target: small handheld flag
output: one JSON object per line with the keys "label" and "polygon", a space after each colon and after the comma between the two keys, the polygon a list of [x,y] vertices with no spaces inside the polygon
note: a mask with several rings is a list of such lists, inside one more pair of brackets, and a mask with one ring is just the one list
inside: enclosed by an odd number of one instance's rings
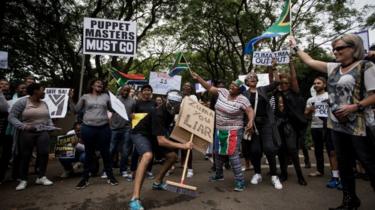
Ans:
{"label": "small handheld flag", "polygon": [[171,78],[172,77],[187,69],[189,69],[189,66],[182,52],[178,52],[176,56],[176,59],[174,63],[172,68],[170,70],[168,74]]}

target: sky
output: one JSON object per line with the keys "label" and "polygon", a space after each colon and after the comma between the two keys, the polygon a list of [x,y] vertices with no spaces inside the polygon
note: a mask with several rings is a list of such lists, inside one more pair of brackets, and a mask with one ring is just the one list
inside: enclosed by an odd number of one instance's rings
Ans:
{"label": "sky", "polygon": [[[364,5],[369,4],[375,5],[374,1],[372,0],[354,0],[354,4],[353,5],[358,9],[362,8]],[[369,41],[370,45],[373,44],[375,44],[375,30],[370,30],[369,33]]]}

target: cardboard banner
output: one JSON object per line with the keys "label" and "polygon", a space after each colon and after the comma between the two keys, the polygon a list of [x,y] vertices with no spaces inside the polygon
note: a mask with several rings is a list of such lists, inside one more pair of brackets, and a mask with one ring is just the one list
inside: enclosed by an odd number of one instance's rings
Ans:
{"label": "cardboard banner", "polygon": [[[259,73],[261,74],[257,74],[258,78],[257,88],[258,87],[265,86],[270,84],[269,77],[270,76],[266,73]],[[239,75],[238,79],[239,78],[243,83],[246,77],[246,75]],[[248,89],[247,85],[246,88]]]}
{"label": "cardboard banner", "polygon": [[4,51],[0,51],[0,69],[8,69],[8,52]]}
{"label": "cardboard banner", "polygon": [[129,121],[129,119],[126,111],[125,106],[118,98],[109,91],[108,91],[110,98],[110,102],[113,110],[118,114],[124,119],[127,121]]}
{"label": "cardboard banner", "polygon": [[45,97],[44,101],[47,103],[51,117],[52,118],[64,118],[67,112],[68,103],[69,99],[69,88],[46,88],[45,91]]}
{"label": "cardboard banner", "polygon": [[136,47],[137,45],[136,40],[137,36],[136,29],[136,22],[105,19],[94,18],[90,18],[84,17],[83,48],[83,54],[105,55],[120,56],[132,57],[136,56]]}
{"label": "cardboard banner", "polygon": [[167,73],[163,72],[150,72],[149,80],[149,84],[152,86],[153,90],[153,94],[157,94],[164,95],[170,90],[180,90],[181,88],[181,78],[183,78],[179,75],[176,75],[172,77],[170,77]]}
{"label": "cardboard banner", "polygon": [[[171,138],[181,143],[185,143],[189,141],[191,133],[182,128],[175,126],[170,136],[170,138]],[[198,151],[202,153],[202,154],[206,154],[207,148],[208,148],[210,144],[211,143],[207,141],[195,135],[194,134],[193,141],[193,148]]]}
{"label": "cardboard banner", "polygon": [[359,36],[362,39],[364,48],[367,54],[369,51],[370,44],[369,39],[369,31],[367,30],[363,30],[365,31],[356,32],[355,34]]}
{"label": "cardboard banner", "polygon": [[285,50],[281,51],[271,52],[267,52],[255,51],[253,54],[252,62],[254,65],[271,66],[272,66],[272,58],[275,58],[278,65],[279,64],[288,64],[289,62],[289,51]]}
{"label": "cardboard banner", "polygon": [[75,146],[78,140],[77,136],[74,134],[70,134],[72,135],[66,135],[58,136],[57,139],[55,147],[55,157],[58,158],[74,158],[75,156]]}
{"label": "cardboard banner", "polygon": [[214,142],[213,141],[215,112],[214,111],[202,105],[198,102],[193,100],[189,97],[185,97],[181,105],[181,109],[179,115],[178,121],[176,124],[180,127],[210,143]]}

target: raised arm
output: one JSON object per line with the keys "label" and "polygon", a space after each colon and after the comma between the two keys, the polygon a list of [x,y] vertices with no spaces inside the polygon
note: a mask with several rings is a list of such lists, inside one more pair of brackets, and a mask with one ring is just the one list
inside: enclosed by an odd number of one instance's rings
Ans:
{"label": "raised arm", "polygon": [[214,95],[217,95],[218,93],[218,89],[215,87],[209,84],[196,73],[194,71],[190,70],[190,73],[193,78],[194,79],[200,83],[208,92]]}
{"label": "raised arm", "polygon": [[296,41],[294,37],[290,37],[289,43],[290,47],[294,49],[301,60],[310,67],[314,69],[315,70],[325,73],[327,73],[327,63],[325,62],[313,59],[312,57],[302,50],[299,49],[296,43]]}
{"label": "raised arm", "polygon": [[299,93],[299,87],[298,83],[297,76],[294,63],[293,63],[292,59],[291,59],[289,64],[290,68],[291,85],[291,89],[296,93]]}
{"label": "raised arm", "polygon": [[0,112],[8,112],[9,106],[7,101],[4,95],[1,91],[0,89]]}

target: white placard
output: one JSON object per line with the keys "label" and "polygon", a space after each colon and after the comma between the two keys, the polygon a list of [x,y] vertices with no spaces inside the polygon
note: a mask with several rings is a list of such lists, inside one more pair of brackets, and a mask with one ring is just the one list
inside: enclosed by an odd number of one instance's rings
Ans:
{"label": "white placard", "polygon": [[8,69],[8,52],[4,51],[0,51],[0,69]]}
{"label": "white placard", "polygon": [[317,102],[314,105],[315,110],[315,114],[313,114],[317,117],[323,117],[327,118],[328,116],[328,105],[327,103]]}
{"label": "white placard", "polygon": [[[208,91],[199,83],[195,83],[195,92],[198,93],[202,93]],[[209,83],[207,84],[211,84],[211,80],[205,82]]]}
{"label": "white placard", "polygon": [[69,97],[69,88],[46,88],[45,91],[45,96],[44,101],[47,103],[49,110],[51,118],[64,118],[67,112],[68,103]]}
{"label": "white placard", "polygon": [[[261,74],[257,74],[258,80],[257,87],[265,86],[270,84],[269,77],[270,76],[266,73],[259,73]],[[238,79],[239,78],[242,82],[245,82],[246,75],[239,75]],[[248,89],[247,85],[246,88]]]}
{"label": "white placard", "polygon": [[357,35],[362,39],[364,48],[366,51],[367,53],[369,50],[369,34],[368,30],[363,30],[365,31],[362,31],[355,33]]}
{"label": "white placard", "polygon": [[275,57],[277,65],[278,64],[288,64],[289,62],[289,51],[285,50],[281,51],[271,52],[267,52],[255,51],[253,54],[252,63],[255,65],[272,66],[272,58]]}
{"label": "white placard", "polygon": [[109,93],[111,105],[113,110],[118,114],[124,119],[127,121],[129,121],[129,119],[126,111],[125,106],[118,98],[109,91],[108,91]]}
{"label": "white placard", "polygon": [[137,36],[136,29],[136,22],[105,19],[93,18],[88,18],[84,17],[83,48],[83,54],[106,55],[119,56],[134,57],[136,54],[136,47],[137,45],[136,40]]}
{"label": "white placard", "polygon": [[150,72],[149,81],[149,83],[153,89],[153,93],[155,94],[166,95],[166,93],[170,90],[180,90],[181,88],[181,78],[183,78],[179,75],[176,75],[172,77],[169,76],[168,73],[162,72]]}

